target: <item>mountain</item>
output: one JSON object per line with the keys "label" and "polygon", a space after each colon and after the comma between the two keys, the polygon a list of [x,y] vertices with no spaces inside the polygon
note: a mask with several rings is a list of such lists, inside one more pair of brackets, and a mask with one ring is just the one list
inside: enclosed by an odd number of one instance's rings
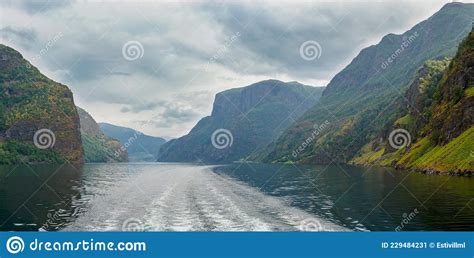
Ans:
{"label": "mountain", "polygon": [[124,162],[128,161],[128,155],[127,150],[119,141],[104,134],[97,123],[91,115],[81,108],[77,107],[80,120],[81,135],[84,148],[85,157],[85,161],[94,163],[113,162]]}
{"label": "mountain", "polygon": [[[268,162],[292,162],[318,164],[347,163],[357,156],[361,149],[369,142],[377,138],[383,130],[389,129],[397,118],[401,98],[409,87],[419,68],[423,66],[427,60],[440,60],[454,55],[461,40],[467,36],[471,29],[474,16],[474,4],[449,3],[428,19],[416,25],[411,29],[400,35],[390,34],[386,36],[377,44],[364,49],[353,59],[351,63],[340,72],[331,80],[318,103],[310,109],[277,140],[266,150],[259,154],[259,159]],[[323,129],[319,128],[315,134],[314,125],[327,124]]]}
{"label": "mountain", "polygon": [[159,137],[155,137],[143,134],[143,133],[130,128],[122,127],[106,123],[99,123],[101,130],[109,137],[117,139],[127,148],[129,160],[132,161],[156,161],[160,147],[167,141],[164,139]]}
{"label": "mountain", "polygon": [[439,172],[446,172],[462,174],[469,174],[474,173],[474,163],[472,147],[474,142],[474,33],[473,30],[460,46],[456,55],[447,67],[447,61],[429,61],[419,71],[403,99],[398,118],[393,124],[389,131],[393,132],[402,128],[406,135],[398,134],[400,146],[395,145],[397,135],[386,132],[382,132],[379,140],[375,140],[367,144],[351,162],[360,165],[381,165],[415,169],[430,173]]}
{"label": "mountain", "polygon": [[158,161],[181,162],[201,161],[206,162],[225,162],[246,159],[254,153],[263,148],[276,138],[306,110],[317,102],[323,89],[322,87],[316,87],[306,86],[296,82],[283,82],[276,80],[266,80],[245,87],[231,89],[218,93],[215,97],[211,116],[202,118],[188,134],[180,138],[169,141],[161,147]]}
{"label": "mountain", "polygon": [[67,86],[56,82],[48,78],[32,65],[17,51],[7,46],[0,44],[0,156],[0,163],[6,164],[25,163],[61,163],[65,162],[76,163],[83,163],[83,151],[81,141],[79,125],[79,118],[74,104],[73,95]]}

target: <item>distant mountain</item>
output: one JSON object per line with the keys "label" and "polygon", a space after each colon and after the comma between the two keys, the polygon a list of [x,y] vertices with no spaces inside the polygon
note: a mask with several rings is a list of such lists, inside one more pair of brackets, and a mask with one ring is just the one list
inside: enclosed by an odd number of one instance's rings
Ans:
{"label": "distant mountain", "polygon": [[128,156],[127,149],[116,139],[106,136],[101,130],[99,126],[90,114],[81,108],[77,107],[80,120],[82,142],[83,142],[85,157],[85,161],[94,163],[115,162],[124,162],[128,161]]}
{"label": "distant mountain", "polygon": [[0,44],[0,163],[4,164],[25,163],[61,163],[65,162],[76,163],[83,163],[83,152],[80,135],[79,124],[79,118],[74,103],[72,93],[67,86],[56,82],[41,74],[37,68],[33,66],[17,51],[7,46]]}
{"label": "distant mountain", "polygon": [[158,156],[158,161],[183,162],[201,161],[206,162],[225,162],[246,159],[254,153],[268,145],[271,141],[275,139],[305,111],[317,102],[324,88],[306,86],[296,82],[283,82],[276,80],[266,80],[245,87],[232,89],[221,92],[216,95],[211,116],[201,119],[188,135],[170,141],[163,145]]}
{"label": "distant mountain", "polygon": [[[347,163],[357,156],[365,145],[379,136],[381,132],[390,128],[398,117],[400,99],[408,89],[419,68],[428,60],[440,60],[454,55],[459,44],[468,34],[471,30],[474,16],[474,4],[449,3],[431,17],[401,35],[390,34],[384,37],[378,44],[364,49],[353,59],[351,63],[335,76],[328,85],[319,103],[310,109],[277,140],[266,150],[259,154],[259,159],[268,162],[291,162],[319,164],[342,163]],[[323,124],[327,124],[323,129],[319,127]],[[319,126],[316,134],[315,125]]]}
{"label": "distant mountain", "polygon": [[104,133],[108,136],[119,140],[121,144],[125,146],[128,151],[128,156],[130,161],[156,161],[160,147],[167,141],[163,138],[150,136],[142,133],[133,129],[114,125],[106,123],[99,123],[100,127]]}
{"label": "distant mountain", "polygon": [[[460,46],[456,55],[449,65],[447,61],[429,61],[420,70],[408,90],[404,98],[400,99],[400,108],[398,117],[389,129],[381,132],[380,139],[375,139],[367,144],[351,162],[355,164],[366,165],[374,164],[407,168],[412,168],[426,172],[474,173],[473,145],[474,141],[474,31],[469,34]],[[391,133],[401,129],[405,130],[405,136],[400,131],[399,135]]]}

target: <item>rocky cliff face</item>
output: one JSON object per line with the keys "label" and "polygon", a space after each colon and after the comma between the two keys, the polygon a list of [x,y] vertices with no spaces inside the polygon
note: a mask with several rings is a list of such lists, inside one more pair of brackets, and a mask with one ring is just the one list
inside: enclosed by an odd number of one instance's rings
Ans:
{"label": "rocky cliff face", "polygon": [[226,162],[246,159],[254,153],[265,147],[273,140],[306,110],[317,102],[322,91],[322,88],[309,87],[295,82],[286,83],[275,80],[266,80],[246,87],[227,90],[216,95],[211,116],[203,118],[186,136],[167,142],[160,150],[158,161],[182,161]]}
{"label": "rocky cliff face", "polygon": [[445,144],[453,140],[467,130],[472,127],[474,119],[474,98],[473,94],[474,78],[474,34],[472,30],[471,32],[461,45],[455,57],[451,63],[442,80],[440,87],[437,92],[438,96],[435,105],[432,109],[433,117],[429,127],[433,129],[433,140],[438,144]]}
{"label": "rocky cliff face", "polygon": [[100,163],[105,162],[124,162],[128,161],[128,153],[126,148],[121,144],[119,140],[106,136],[102,131],[97,123],[90,114],[81,108],[77,107],[80,120],[81,132],[82,140],[84,145],[85,161],[88,162],[96,162]]}
{"label": "rocky cliff face", "polygon": [[[216,94],[214,102],[211,116],[220,119],[224,120],[228,118],[233,118],[249,112],[258,105],[264,105],[270,103],[278,103],[294,110],[295,115],[291,118],[295,118],[302,114],[307,108],[315,103],[313,101],[319,98],[320,92],[312,92],[313,89],[305,86],[296,82],[283,83],[276,80],[266,80],[268,81],[259,82],[247,87],[232,89]],[[310,96],[312,101],[304,101],[301,106],[299,104],[305,94],[316,94],[316,96]],[[317,88],[316,91],[318,90],[322,91],[322,88]]]}
{"label": "rocky cliff face", "polygon": [[25,60],[20,53],[9,47],[0,44],[0,158],[0,163],[18,163],[22,162],[33,163],[56,163],[61,162],[79,163],[83,162],[83,152],[79,128],[79,118],[74,103],[72,94],[68,87],[53,81],[40,73],[38,69]]}
{"label": "rocky cliff face", "polygon": [[[439,11],[427,20],[420,23],[401,35],[390,34],[384,37],[380,43],[362,50],[354,60],[331,80],[323,94],[319,103],[310,109],[275,142],[267,151],[262,153],[262,160],[268,162],[292,162],[318,164],[345,163],[353,159],[366,144],[379,136],[380,131],[389,130],[393,123],[397,119],[400,101],[419,68],[428,60],[438,60],[454,55],[460,42],[470,33],[474,16],[474,4],[451,3],[446,5]],[[325,121],[329,121],[329,126],[315,137],[311,137],[314,125],[322,125]],[[291,155],[304,143],[308,145],[296,155]],[[308,138],[312,139],[309,143],[305,143]]]}
{"label": "rocky cliff face", "polygon": [[[461,45],[454,59],[447,66],[447,61],[429,61],[418,73],[406,94],[406,98],[402,99],[398,118],[392,125],[388,131],[382,132],[379,141],[373,141],[360,151],[359,155],[350,162],[364,165],[373,164],[406,168],[411,168],[430,173],[448,173],[465,175],[474,173],[474,160],[472,156],[472,144],[474,140],[474,35],[472,31]],[[405,136],[400,138],[402,145],[393,147],[395,136],[388,133],[401,129],[405,130]]]}

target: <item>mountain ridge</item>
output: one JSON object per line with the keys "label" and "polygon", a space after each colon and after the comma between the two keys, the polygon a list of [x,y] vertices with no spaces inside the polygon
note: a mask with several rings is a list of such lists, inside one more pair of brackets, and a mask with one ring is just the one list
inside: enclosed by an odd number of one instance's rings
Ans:
{"label": "mountain ridge", "polygon": [[111,124],[107,123],[99,123],[101,130],[108,136],[119,140],[123,146],[128,150],[128,156],[130,161],[155,161],[158,155],[160,147],[167,141],[160,137],[151,136],[134,129]]}
{"label": "mountain ridge", "polygon": [[[245,159],[259,148],[263,148],[296,118],[305,110],[314,104],[322,91],[322,87],[313,87],[293,82],[286,83],[278,80],[265,80],[243,87],[230,89],[216,94],[211,115],[203,118],[193,127],[187,135],[170,141],[161,147],[158,161],[181,161],[224,162]],[[222,149],[219,145],[219,140],[227,140],[229,145]],[[223,134],[213,134],[219,132]]]}
{"label": "mountain ridge", "polygon": [[[260,153],[255,160],[266,162],[294,162],[308,164],[348,163],[366,143],[370,141],[396,117],[397,100],[408,87],[416,72],[427,60],[454,56],[459,43],[471,31],[474,14],[474,4],[447,4],[431,17],[421,22],[399,36],[394,34],[386,36],[377,44],[364,49],[342,70],[331,80],[318,103],[304,114],[295,124],[291,126],[266,150]],[[329,120],[330,126],[323,132],[303,151],[296,157],[292,157],[292,151],[297,148],[311,133],[315,124],[321,124]]]}
{"label": "mountain ridge", "polygon": [[[402,138],[406,146],[395,149],[386,140],[370,142],[359,152],[359,156],[351,160],[351,163],[358,165],[379,165],[413,169],[428,173],[438,173],[443,172],[461,175],[470,175],[474,173],[474,160],[471,148],[474,141],[474,33],[472,30],[468,37],[462,42],[456,55],[448,65],[442,61],[428,61],[426,65],[418,71],[418,75],[410,86],[399,112],[398,118],[392,126],[393,128],[404,128],[406,136]],[[391,140],[390,136],[382,132],[381,139]]]}

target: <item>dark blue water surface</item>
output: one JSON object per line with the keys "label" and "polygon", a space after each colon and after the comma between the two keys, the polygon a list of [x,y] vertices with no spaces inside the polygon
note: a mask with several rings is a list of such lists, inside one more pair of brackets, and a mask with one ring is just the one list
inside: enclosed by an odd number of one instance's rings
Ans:
{"label": "dark blue water surface", "polygon": [[123,224],[133,219],[142,230],[155,231],[286,231],[305,230],[305,223],[317,221],[318,230],[328,230],[413,231],[474,231],[474,178],[442,176],[433,176],[384,168],[364,168],[334,165],[328,166],[296,166],[292,165],[241,163],[213,166],[203,166],[188,164],[139,163],[135,164],[87,164],[81,167],[49,165],[0,166],[0,230],[46,230],[115,231],[126,230]]}

